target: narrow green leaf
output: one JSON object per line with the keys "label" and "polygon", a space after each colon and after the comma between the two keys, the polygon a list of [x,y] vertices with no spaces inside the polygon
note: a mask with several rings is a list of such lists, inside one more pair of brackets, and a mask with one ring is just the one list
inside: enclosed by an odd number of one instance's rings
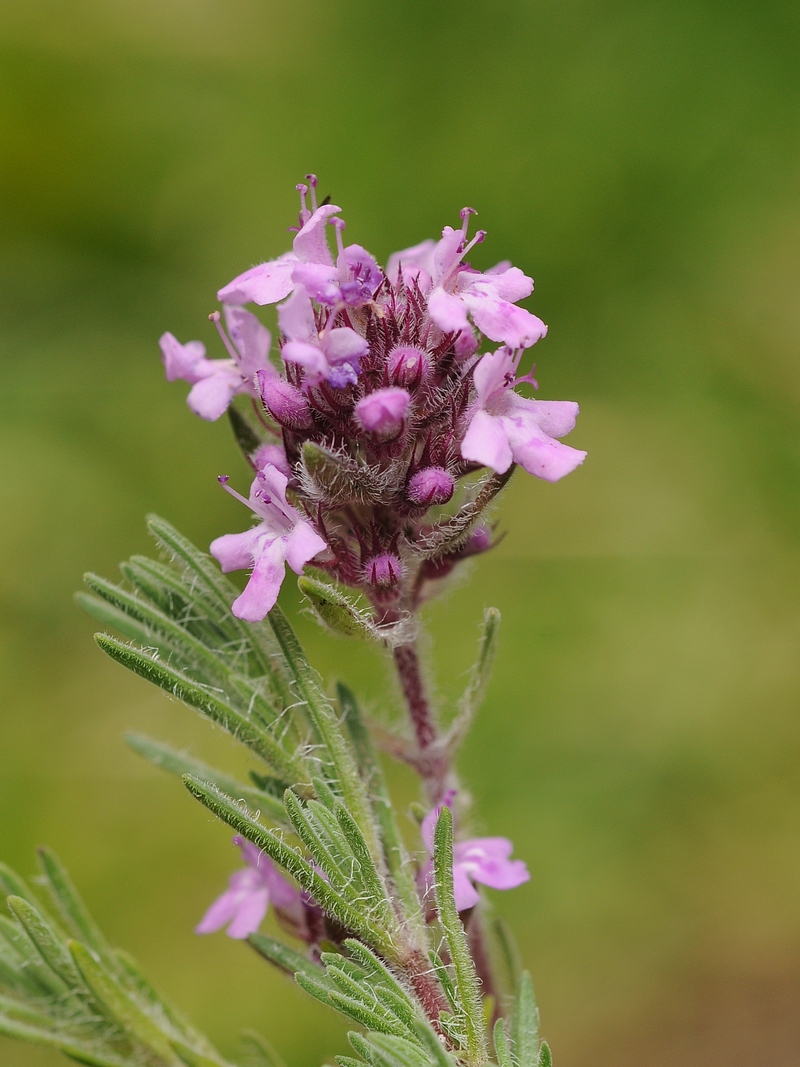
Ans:
{"label": "narrow green leaf", "polygon": [[64,984],[64,988],[72,990],[82,985],[80,978],[69,954],[58,933],[46,919],[27,901],[20,897],[11,896],[7,900],[7,904],[15,917],[23,928],[45,963],[50,969]]}
{"label": "narrow green leaf", "polygon": [[496,657],[501,616],[497,608],[487,608],[484,615],[477,659],[471,670],[468,683],[459,703],[457,715],[448,729],[445,744],[452,754],[464,739],[484,697],[490,678],[493,664]]}
{"label": "narrow green leaf", "polygon": [[227,416],[236,442],[247,459],[262,445],[262,440],[243,413],[233,404],[227,408]]}
{"label": "narrow green leaf", "polygon": [[284,750],[273,738],[266,728],[244,714],[210,690],[141,649],[124,643],[106,634],[96,634],[95,639],[100,648],[113,659],[135,673],[156,685],[221,726],[244,744],[251,748],[275,771],[292,782],[306,781],[309,777],[300,762]]}
{"label": "narrow green leaf", "polygon": [[324,873],[333,887],[347,899],[356,899],[358,895],[356,887],[352,885],[351,868],[347,861],[347,856],[341,853],[327,835],[319,832],[318,825],[314,825],[308,813],[291,789],[283,795],[286,813],[297,835],[310,853],[314,861]]}
{"label": "narrow green leaf", "polygon": [[512,1019],[512,1034],[515,1059],[518,1067],[537,1067],[539,1054],[539,1013],[529,972],[525,971],[521,976],[517,989]]}
{"label": "narrow green leaf", "polygon": [[209,1055],[203,1052],[199,1052],[182,1041],[171,1037],[170,1044],[172,1049],[186,1067],[232,1067],[232,1065],[215,1055]]}
{"label": "narrow green leaf", "polygon": [[297,973],[296,980],[299,986],[311,996],[368,1029],[390,1034],[402,1035],[407,1029],[378,1004],[371,1008],[360,996],[357,998],[346,994],[302,973]]}
{"label": "narrow green leaf", "polygon": [[366,1067],[365,1061],[348,1056],[338,1055],[335,1058],[337,1064],[341,1067]]}
{"label": "narrow green leaf", "polygon": [[125,612],[98,597],[79,591],[73,595],[74,602],[85,612],[103,626],[114,630],[121,634],[125,637],[142,645],[152,644],[152,638],[148,629]]}
{"label": "narrow green leaf", "polygon": [[9,1018],[0,1013],[0,1036],[15,1038],[31,1043],[53,1047],[74,1060],[92,1067],[131,1067],[130,1057],[122,1057],[95,1047],[87,1043],[83,1043],[63,1033],[28,1025]]}
{"label": "narrow green leaf", "polygon": [[495,1024],[493,1032],[493,1040],[496,1057],[499,1067],[515,1067],[511,1054],[511,1051],[505,1026],[505,1022],[502,1018],[498,1018]]}
{"label": "narrow green leaf", "polygon": [[371,638],[375,636],[374,629],[367,614],[359,610],[348,597],[333,585],[309,575],[303,575],[298,580],[298,589],[306,597],[319,621],[328,629],[341,636],[350,637]]}
{"label": "narrow green leaf", "polygon": [[124,740],[132,749],[155,765],[171,773],[181,777],[187,774],[216,785],[220,790],[235,798],[244,800],[250,808],[263,811],[272,819],[281,824],[286,823],[284,806],[278,798],[260,789],[244,784],[199,760],[177,751],[167,744],[153,740],[143,735],[127,733]]}
{"label": "narrow green leaf", "polygon": [[354,908],[346,901],[316,872],[311,864],[294,849],[287,846],[277,834],[266,829],[245,812],[228,796],[204,782],[187,775],[184,780],[189,791],[213,813],[262,850],[300,884],[320,906],[345,927],[360,935],[364,940],[389,960],[398,960],[398,950],[384,931],[373,923],[361,911]]}
{"label": "narrow green leaf", "polygon": [[312,669],[296,636],[280,607],[276,605],[267,617],[283,654],[289,670],[295,680],[298,697],[304,701],[307,714],[328,754],[343,801],[364,833],[371,855],[378,864],[381,854],[377,833],[364,783],[352,748],[339,723],[337,715],[320,687],[316,673]]}
{"label": "narrow green leaf", "polygon": [[115,956],[99,927],[93,919],[74,886],[69,876],[55,854],[50,849],[42,847],[37,850],[37,856],[47,888],[60,915],[68,931],[85,943],[113,970],[117,965]]}
{"label": "narrow green leaf", "polygon": [[216,561],[201,551],[166,521],[152,514],[147,521],[148,529],[162,547],[174,556],[194,578],[195,582],[216,605],[221,618],[227,618],[245,647],[250,644],[259,661],[263,675],[277,675],[278,659],[276,655],[278,651],[267,627],[263,624],[246,624],[231,614],[230,608],[238,593],[236,589],[222,574]]}
{"label": "narrow green leaf", "polygon": [[53,1025],[53,1017],[44,1010],[41,1005],[33,1007],[26,1003],[8,996],[0,995],[0,1015],[5,1016],[12,1020],[35,1026],[46,1028]]}
{"label": "narrow green leaf", "polygon": [[162,1031],[152,1020],[130,997],[116,979],[92,954],[84,945],[76,941],[70,941],[69,948],[74,961],[84,981],[109,1017],[115,1021],[129,1038],[155,1053],[170,1067],[180,1067],[180,1061],[172,1049],[169,1041]]}
{"label": "narrow green leaf", "polygon": [[437,823],[434,838],[434,852],[435,886],[438,916],[445,935],[453,965],[456,991],[465,1026],[468,1061],[475,1065],[484,1063],[488,1056],[479,983],[465,933],[455,903],[453,883],[453,828],[452,815],[448,807],[442,806]]}
{"label": "narrow green leaf", "polygon": [[286,1067],[282,1058],[268,1041],[255,1031],[246,1030],[242,1032],[241,1039],[250,1067]]}
{"label": "narrow green leaf", "polygon": [[319,965],[276,939],[259,933],[253,933],[248,938],[248,942],[257,952],[284,972],[293,976],[299,972],[321,979],[324,973]]}
{"label": "narrow green leaf", "polygon": [[547,1042],[543,1041],[540,1049],[537,1067],[552,1067],[552,1054],[549,1046]]}
{"label": "narrow green leaf", "polygon": [[415,944],[424,950],[427,943],[427,933],[410,857],[401,836],[384,774],[370,737],[361,717],[357,702],[352,692],[343,683],[337,683],[338,702],[371,798],[378,826],[385,859],[399,903]]}
{"label": "narrow green leaf", "polygon": [[373,1062],[380,1067],[430,1067],[430,1062],[425,1052],[417,1046],[403,1037],[381,1033],[370,1033],[363,1039],[366,1046],[372,1051]]}
{"label": "narrow green leaf", "polygon": [[33,900],[30,889],[25,882],[13,869],[0,862],[0,898],[5,898],[9,896],[17,896],[27,900]]}
{"label": "narrow green leaf", "polygon": [[349,847],[359,867],[359,880],[371,900],[370,906],[375,909],[377,919],[387,932],[394,936],[398,933],[396,916],[389,898],[386,887],[376,866],[360,828],[351,814],[343,804],[338,804],[336,808],[336,818]]}
{"label": "narrow green leaf", "polygon": [[458,1006],[456,990],[449,972],[438,953],[434,950],[430,950],[429,955],[433,970],[436,975],[439,982],[451,1007],[455,1011],[460,1010]]}

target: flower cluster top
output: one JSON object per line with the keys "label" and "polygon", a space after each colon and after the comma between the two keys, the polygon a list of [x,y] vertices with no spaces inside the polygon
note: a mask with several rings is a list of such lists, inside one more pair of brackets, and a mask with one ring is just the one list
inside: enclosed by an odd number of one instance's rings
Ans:
{"label": "flower cluster top", "polygon": [[[574,428],[579,406],[575,402],[534,400],[519,394],[515,387],[534,378],[517,374],[521,355],[546,334],[545,323],[516,303],[532,293],[533,281],[505,261],[481,273],[465,258],[486,233],[467,234],[472,209],[463,209],[460,228],[445,227],[439,241],[428,240],[390,256],[384,270],[360,244],[344,245],[341,208],[316,201],[316,177],[299,186],[301,209],[291,251],[245,272],[219,291],[226,329],[218,312],[212,315],[229,358],[209,359],[201,342],[180,343],[168,332],[160,340],[167,378],[190,382],[189,407],[204,419],[219,419],[239,393],[251,398],[256,419],[237,420],[255,476],[247,504],[259,521],[250,531],[218,537],[210,549],[225,571],[251,568],[250,580],[232,610],[244,620],[259,621],[274,606],[287,563],[299,574],[308,562],[367,595],[379,624],[392,624],[414,610],[457,562],[491,546],[491,530],[480,519],[515,463],[546,481],[557,481],[581,464],[586,454],[559,441]],[[271,360],[271,334],[244,305],[277,305],[279,359]],[[335,254],[328,238],[335,232]]]}

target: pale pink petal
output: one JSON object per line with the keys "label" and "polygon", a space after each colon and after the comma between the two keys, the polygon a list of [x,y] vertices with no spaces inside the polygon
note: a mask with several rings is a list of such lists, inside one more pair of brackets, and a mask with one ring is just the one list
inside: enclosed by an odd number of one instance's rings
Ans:
{"label": "pale pink petal", "polygon": [[556,481],[570,473],[585,460],[586,452],[572,448],[548,436],[542,431],[533,417],[527,417],[517,408],[513,408],[511,414],[502,416],[501,420],[515,461],[522,465],[525,470],[534,475],[548,481]]}
{"label": "pale pink petal", "polygon": [[508,860],[513,850],[513,844],[509,839],[502,837],[473,838],[462,842],[457,842],[454,847],[454,856],[455,862],[466,862],[473,861],[477,862],[490,859],[495,860]]}
{"label": "pale pink petal", "polygon": [[255,554],[257,550],[259,540],[263,533],[263,526],[259,525],[245,532],[236,534],[225,534],[215,539],[210,546],[210,551],[220,564],[221,568],[224,573],[247,568],[253,565]]}
{"label": "pale pink petal", "polygon": [[322,304],[331,305],[335,304],[340,296],[338,269],[334,265],[315,263],[298,263],[293,272],[293,279],[296,284],[302,286],[313,299]]}
{"label": "pale pink petal", "polygon": [[433,275],[436,282],[441,282],[459,260],[459,248],[463,240],[463,232],[461,228],[457,230],[449,226],[444,226],[442,233],[442,239],[437,243],[433,253]]}
{"label": "pale pink petal", "polygon": [[214,373],[201,379],[194,384],[187,397],[187,404],[194,413],[209,421],[215,421],[226,411],[233,397],[242,386],[242,376],[233,366],[232,361],[210,361],[219,364]]}
{"label": "pale pink petal", "polygon": [[286,562],[296,574],[301,574],[305,564],[327,548],[327,544],[308,522],[300,520],[293,528],[286,541],[285,550]]}
{"label": "pale pink petal", "polygon": [[317,336],[312,304],[308,295],[302,286],[298,286],[287,301],[278,307],[278,322],[283,335],[290,341],[306,341]]}
{"label": "pale pink petal", "polygon": [[298,342],[287,342],[281,350],[281,355],[285,362],[296,363],[304,367],[307,372],[315,379],[325,375],[329,369],[328,362],[322,349],[312,343],[296,341]]}
{"label": "pale pink petal", "polygon": [[451,789],[446,791],[442,799],[442,803],[429,811],[423,819],[420,828],[421,836],[426,848],[432,857],[433,854],[435,829],[443,806],[450,808],[457,790]]}
{"label": "pale pink petal", "polygon": [[299,513],[286,502],[286,489],[288,485],[288,476],[274,465],[267,465],[259,472],[251,487],[251,500],[257,499],[257,495],[265,492],[271,497],[278,500],[283,509],[288,511],[299,518]]}
{"label": "pale pink petal", "polygon": [[546,334],[548,328],[541,320],[524,309],[496,297],[473,293],[468,289],[461,297],[469,310],[477,327],[491,340],[504,343],[513,348],[526,348],[532,346]]}
{"label": "pale pink petal", "polygon": [[427,239],[417,245],[391,254],[387,260],[386,274],[393,286],[398,283],[401,267],[404,280],[406,284],[421,273],[429,280],[433,275],[433,253],[437,244],[431,239]]}
{"label": "pale pink petal", "polygon": [[521,397],[517,394],[510,392],[510,403],[503,413],[511,415],[521,411],[526,417],[533,418],[541,430],[550,437],[560,438],[567,435],[574,429],[579,411],[579,406],[576,402],[558,401],[543,401]]}
{"label": "pale pink petal", "polygon": [[368,353],[369,346],[366,340],[354,330],[348,327],[339,327],[331,330],[322,343],[329,362],[333,363],[357,360]]}
{"label": "pale pink petal", "polygon": [[489,467],[499,473],[504,473],[512,463],[512,451],[501,419],[479,408],[473,416],[461,446],[461,454],[463,458]]}
{"label": "pale pink petal", "polygon": [[288,295],[293,289],[292,272],[298,256],[288,251],[276,259],[253,267],[238,276],[217,292],[218,299],[225,304],[239,305],[251,302],[261,305],[275,303]]}
{"label": "pale pink petal", "polygon": [[487,858],[471,871],[471,877],[476,881],[498,890],[505,890],[517,887],[530,880],[530,874],[524,861],[518,860],[499,860]]}
{"label": "pale pink petal", "polygon": [[235,917],[228,927],[227,934],[230,938],[241,940],[256,932],[267,914],[269,902],[269,894],[266,887],[261,889],[248,892],[242,895]]}
{"label": "pale pink petal", "polygon": [[233,603],[232,611],[235,616],[246,621],[253,622],[262,621],[276,603],[285,572],[285,543],[282,537],[264,538],[259,547],[259,553],[249,580],[243,592]]}
{"label": "pale pink petal", "polygon": [[530,295],[534,288],[533,280],[518,268],[499,263],[495,268],[484,274],[465,271],[459,273],[457,284],[457,291],[462,292],[468,289],[473,293],[496,297],[513,303]]}
{"label": "pale pink petal", "polygon": [[239,895],[236,890],[231,888],[214,901],[205,913],[200,922],[195,928],[195,932],[201,934],[213,933],[220,929],[230,921],[235,916],[239,900]]}
{"label": "pale pink petal", "polygon": [[255,316],[241,307],[225,305],[224,310],[227,327],[234,345],[240,356],[239,365],[243,379],[251,381],[259,369],[278,374],[270,363],[268,358],[271,342],[271,334]]}
{"label": "pale pink petal", "polygon": [[469,329],[467,311],[461,298],[448,293],[442,287],[436,287],[431,293],[428,299],[428,308],[431,318],[442,331],[446,333]]}
{"label": "pale pink petal", "polygon": [[259,447],[251,457],[252,462],[257,470],[264,469],[268,464],[275,467],[288,477],[291,476],[292,472],[283,446],[278,444],[264,444]]}
{"label": "pale pink petal", "polygon": [[341,208],[328,203],[319,207],[311,216],[296,235],[293,242],[293,250],[299,261],[326,264],[333,264],[333,259],[326,238],[326,226],[328,219],[341,212]]}
{"label": "pale pink petal", "polygon": [[167,332],[162,335],[159,342],[167,381],[184,380],[193,383],[197,381],[208,372],[206,365],[210,365],[212,361],[205,359],[206,348],[201,341],[191,341],[184,345],[177,341],[173,334]]}
{"label": "pale pink petal", "polygon": [[478,399],[482,406],[490,406],[493,397],[506,389],[508,375],[514,376],[514,363],[511,351],[502,346],[499,350],[483,355],[476,365],[473,372],[473,381]]}
{"label": "pale pink petal", "polygon": [[456,908],[460,911],[466,910],[473,907],[479,902],[480,896],[472,883],[466,870],[458,864],[454,864],[453,871],[454,892]]}

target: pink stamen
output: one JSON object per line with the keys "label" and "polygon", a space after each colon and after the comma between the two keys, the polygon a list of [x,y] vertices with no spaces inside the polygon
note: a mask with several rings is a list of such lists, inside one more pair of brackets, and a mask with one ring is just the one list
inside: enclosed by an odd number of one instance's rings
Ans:
{"label": "pink stamen", "polygon": [[485,239],[487,231],[479,230],[474,237],[464,249],[461,253],[461,258],[462,260],[475,245],[482,243]]}
{"label": "pink stamen", "polygon": [[306,184],[298,183],[296,189],[300,195],[300,217],[301,227],[310,218],[311,214],[307,206],[306,197],[309,192],[309,188]]}
{"label": "pink stamen", "polygon": [[339,255],[343,255],[343,244],[342,233],[346,226],[345,220],[337,217],[330,220],[336,231],[336,235],[337,247]]}
{"label": "pink stamen", "polygon": [[469,207],[463,207],[460,212],[460,216],[462,220],[462,240],[466,240],[469,222],[469,217],[478,213],[476,209]]}
{"label": "pink stamen", "polygon": [[229,475],[218,476],[218,482],[222,485],[223,489],[236,499],[245,505],[248,509],[252,511],[252,506],[250,501],[245,498],[228,484],[229,480]]}
{"label": "pink stamen", "polygon": [[307,174],[305,177],[310,189],[312,208],[314,212],[317,210],[317,203],[316,190],[318,182],[317,176],[313,174]]}
{"label": "pink stamen", "polygon": [[220,313],[215,311],[209,315],[209,320],[214,323],[225,347],[231,357],[238,366],[239,358],[240,358],[233,345],[223,328],[221,324],[221,318]]}

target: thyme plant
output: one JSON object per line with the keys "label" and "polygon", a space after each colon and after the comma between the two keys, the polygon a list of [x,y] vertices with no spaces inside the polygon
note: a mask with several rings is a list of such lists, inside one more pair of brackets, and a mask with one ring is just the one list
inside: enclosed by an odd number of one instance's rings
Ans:
{"label": "thyme plant", "polygon": [[[189,407],[205,420],[227,415],[254,475],[247,499],[222,476],[219,480],[256,518],[249,530],[217,537],[208,556],[160,517],[148,520],[159,558],[134,557],[122,565],[122,585],[90,574],[79,603],[107,629],[95,639],[106,654],[221,727],[249,750],[255,764],[246,783],[144,736],[127,739],[137,753],[180,777],[190,794],[233,830],[243,863],[197,925],[199,934],[227,928],[316,999],[354,1022],[350,1054],[336,1057],[340,1067],[541,1067],[551,1063],[528,976],[517,971],[510,934],[484,914],[480,885],[510,890],[530,877],[506,838],[464,836],[469,812],[453,763],[484,693],[497,642],[499,613],[486,611],[477,659],[455,713],[446,720],[430,699],[418,653],[419,611],[463,561],[490,549],[495,540],[488,509],[517,466],[549,482],[571,473],[586,455],[560,441],[575,426],[577,403],[535,400],[516,391],[522,384],[538,388],[531,374],[519,375],[520,357],[547,332],[542,321],[516,304],[533,290],[532,280],[506,262],[480,273],[465,258],[486,233],[467,236],[472,209],[463,209],[460,226],[391,256],[384,270],[362,246],[344,243],[341,208],[316,201],[316,178],[300,184],[300,214],[290,252],[246,271],[218,293],[224,312],[211,314],[226,358],[207,358],[204,344],[163,334],[161,348],[167,378],[190,382]],[[73,1060],[96,1067],[232,1067],[181,1013],[156,992],[129,955],[108,945],[52,852],[39,851],[47,908],[14,871],[0,868],[10,915],[0,917],[0,1033],[53,1046]],[[393,661],[404,703],[404,725],[390,729],[369,721],[344,683],[329,691],[315,673],[277,599],[287,565],[299,575],[300,589],[322,623],[337,633],[382,644]],[[378,748],[418,772],[424,800],[417,819],[399,818],[389,793]],[[275,1067],[280,1061],[263,1037],[244,1035],[246,1063]],[[267,329],[245,305],[277,304],[278,351]],[[271,906],[286,938],[258,932]],[[250,574],[241,592],[223,575],[242,568]]]}

